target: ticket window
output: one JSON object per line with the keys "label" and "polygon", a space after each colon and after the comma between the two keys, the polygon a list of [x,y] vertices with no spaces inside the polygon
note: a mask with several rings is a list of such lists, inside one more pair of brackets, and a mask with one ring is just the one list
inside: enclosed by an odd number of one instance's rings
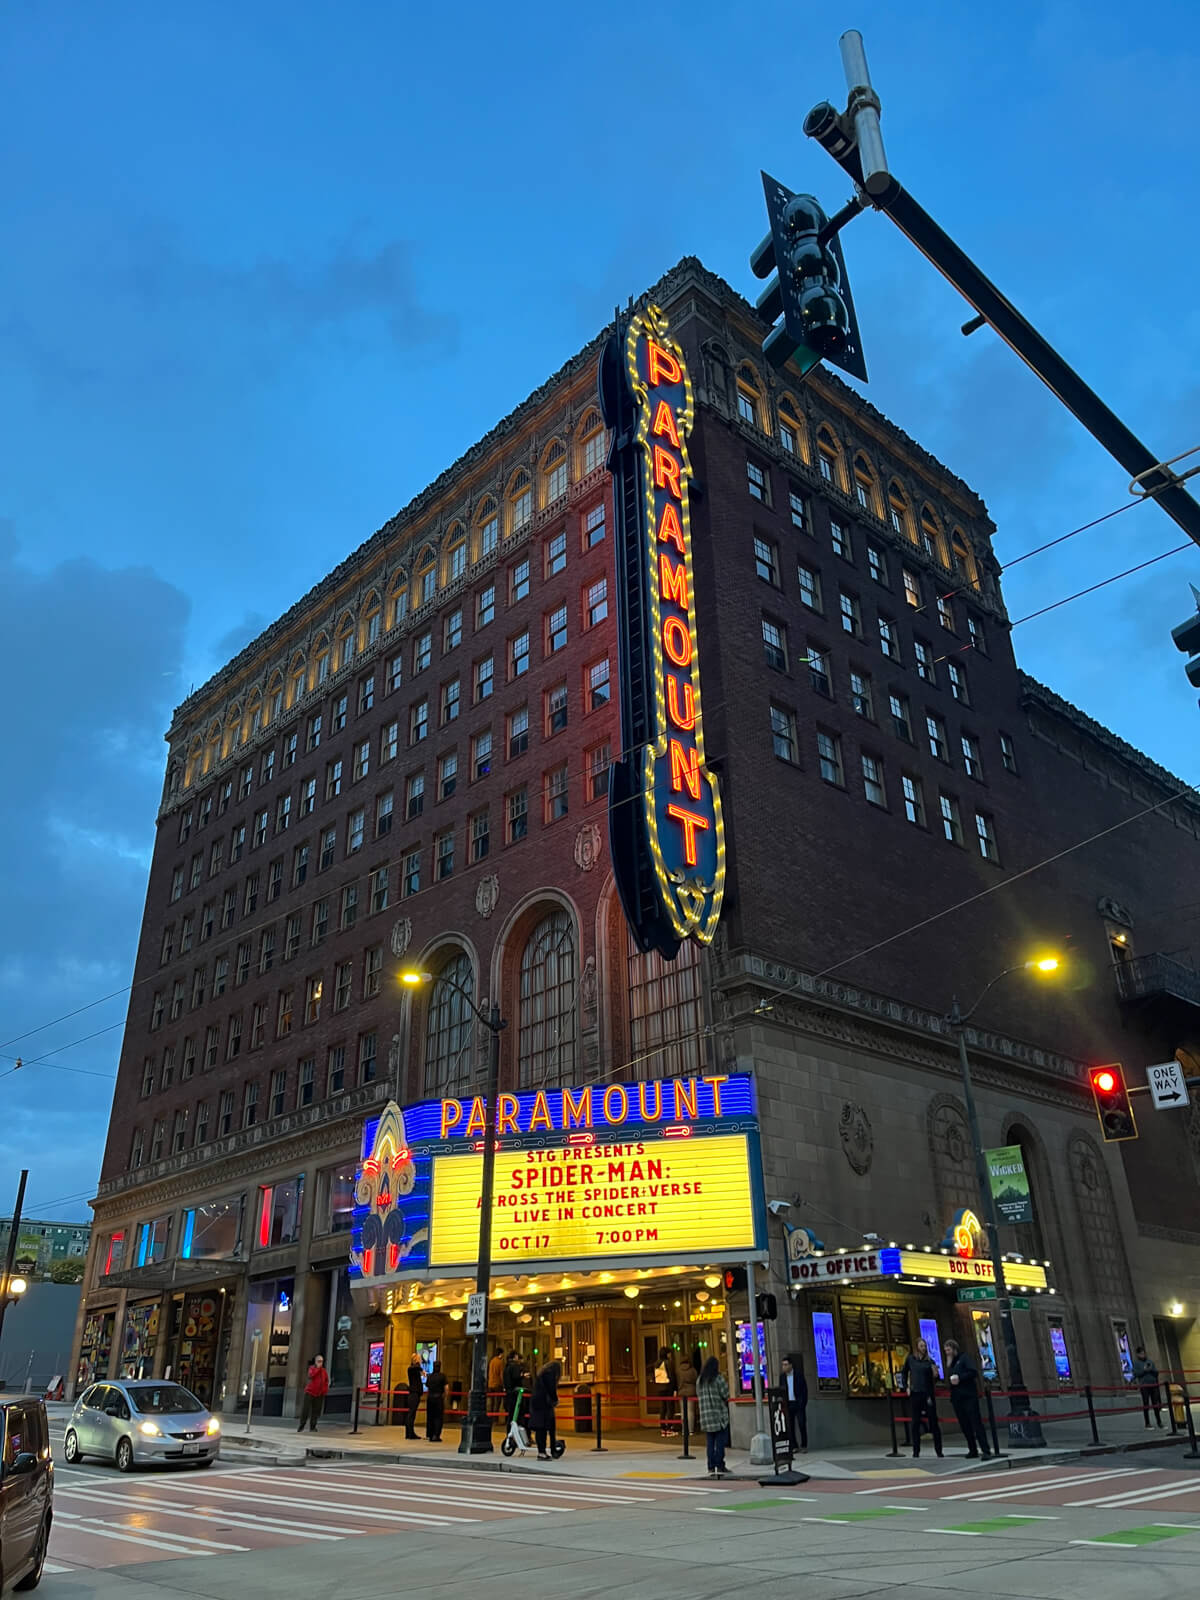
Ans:
{"label": "ticket window", "polygon": [[906,1359],[912,1348],[908,1313],[904,1307],[875,1307],[842,1302],[841,1315],[848,1392],[852,1395],[884,1395],[895,1389]]}

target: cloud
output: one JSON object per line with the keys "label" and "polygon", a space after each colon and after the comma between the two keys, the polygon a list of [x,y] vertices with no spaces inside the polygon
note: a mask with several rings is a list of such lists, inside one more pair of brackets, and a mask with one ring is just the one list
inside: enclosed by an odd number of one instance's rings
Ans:
{"label": "cloud", "polygon": [[[6,701],[5,781],[0,787],[0,833],[10,844],[5,865],[5,916],[0,919],[0,985],[4,994],[3,1040],[11,1039],[129,983],[165,760],[162,734],[170,715],[189,608],[187,598],[148,567],[110,568],[79,558],[37,573],[20,561],[12,522],[0,521],[0,630],[21,685]],[[33,1058],[123,1020],[126,1001],[123,996],[4,1048],[4,1055],[21,1054],[30,1066],[2,1080],[3,1113],[0,1117],[0,1210],[7,1205],[19,1166],[30,1166],[30,1202],[87,1189],[94,1191],[121,1038],[120,1026],[58,1057],[71,1073],[35,1064]]]}

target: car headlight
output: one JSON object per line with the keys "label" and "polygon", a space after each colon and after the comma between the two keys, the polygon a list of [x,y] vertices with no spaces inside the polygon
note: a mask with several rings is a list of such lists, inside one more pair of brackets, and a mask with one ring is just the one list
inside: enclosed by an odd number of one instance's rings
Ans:
{"label": "car headlight", "polygon": [[207,1426],[207,1432],[209,1436],[219,1434],[221,1430],[221,1424],[218,1418],[214,1416],[209,1419]]}
{"label": "car headlight", "polygon": [[150,1436],[161,1436],[162,1431],[157,1424],[146,1420],[139,1425],[139,1430],[143,1435]]}

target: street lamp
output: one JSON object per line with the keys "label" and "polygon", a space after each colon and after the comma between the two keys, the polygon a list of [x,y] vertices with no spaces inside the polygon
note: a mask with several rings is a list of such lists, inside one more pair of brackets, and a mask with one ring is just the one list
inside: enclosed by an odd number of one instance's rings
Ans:
{"label": "street lamp", "polygon": [[1018,1351],[998,1232],[999,1225],[979,1125],[965,1038],[965,1026],[991,989],[1003,979],[1020,971],[1046,977],[1060,970],[1062,963],[1056,955],[1045,954],[1004,970],[990,980],[971,1007],[964,1014],[955,996],[947,1020],[957,1037],[961,1077],[977,1171],[977,1177],[993,1270],[997,1309],[999,1313],[1009,1379],[1010,1402],[1014,1413],[1031,1413]]}
{"label": "street lamp", "polygon": [[[465,988],[444,971],[439,977],[464,999],[477,1019],[491,1031],[491,1041],[485,1107],[483,1163],[481,1181],[480,1223],[475,1292],[482,1297],[483,1314],[473,1338],[471,1386],[467,1414],[460,1437],[459,1452],[468,1454],[491,1453],[493,1449],[490,1420],[487,1409],[488,1323],[488,1298],[490,1290],[492,1221],[495,1153],[495,1128],[500,1062],[500,1035],[507,1025],[495,1003],[486,1014]],[[410,988],[432,983],[433,973],[411,969],[400,972],[401,981]]]}

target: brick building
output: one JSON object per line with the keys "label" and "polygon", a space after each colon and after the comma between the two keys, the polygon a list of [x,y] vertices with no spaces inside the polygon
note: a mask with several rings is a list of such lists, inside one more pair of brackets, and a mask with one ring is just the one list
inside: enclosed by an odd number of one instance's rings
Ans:
{"label": "brick building", "polygon": [[[1164,1363],[1197,1356],[1199,1123],[1193,1113],[1143,1115],[1138,1145],[1102,1147],[1083,1080],[1085,1062],[1122,1059],[1130,1072],[1197,1044],[1200,987],[1177,908],[1200,901],[1200,809],[1179,782],[1017,669],[984,505],[967,486],[834,377],[819,371],[802,383],[763,372],[755,313],[722,281],[685,259],[653,291],[686,355],[695,389],[693,551],[709,762],[720,775],[730,852],[725,905],[715,944],[666,964],[632,947],[607,871],[606,768],[618,747],[611,504],[592,343],[178,709],[169,732],[167,773],[79,1324],[77,1373],[170,1368],[228,1410],[246,1402],[252,1332],[264,1334],[256,1391],[268,1410],[292,1409],[305,1357],[324,1349],[343,1406],[376,1340],[396,1367],[418,1340],[438,1347],[452,1374],[465,1371],[461,1283],[384,1299],[351,1294],[345,1266],[363,1122],[386,1104],[477,1090],[488,1046],[458,990],[502,1007],[505,1088],[738,1070],[757,1076],[767,1192],[832,1249],[876,1232],[936,1244],[958,1208],[978,1204],[946,1010],[1045,944],[1072,951],[1068,983],[1050,990],[1013,976],[991,990],[968,1031],[987,1145],[1022,1145],[1037,1218],[1011,1247],[1051,1263],[1056,1292],[1017,1320],[1031,1385],[1090,1380],[1118,1382],[1126,1343],[1155,1342]],[[776,1224],[769,1270],[782,1305],[768,1348],[813,1354],[815,1316],[837,1350],[810,1379],[817,1441],[879,1427],[878,1390],[925,1320],[986,1347],[989,1317],[936,1286],[867,1283],[785,1298],[787,1237]],[[576,1285],[497,1331],[526,1344],[555,1316],[575,1327],[601,1381],[619,1309],[629,1383],[645,1391],[650,1346],[729,1336],[698,1273],[673,1276],[671,1299],[613,1306],[601,1288]],[[1120,829],[1018,881],[1015,874],[1120,824]],[[435,980],[412,992],[396,981],[410,963]]]}

